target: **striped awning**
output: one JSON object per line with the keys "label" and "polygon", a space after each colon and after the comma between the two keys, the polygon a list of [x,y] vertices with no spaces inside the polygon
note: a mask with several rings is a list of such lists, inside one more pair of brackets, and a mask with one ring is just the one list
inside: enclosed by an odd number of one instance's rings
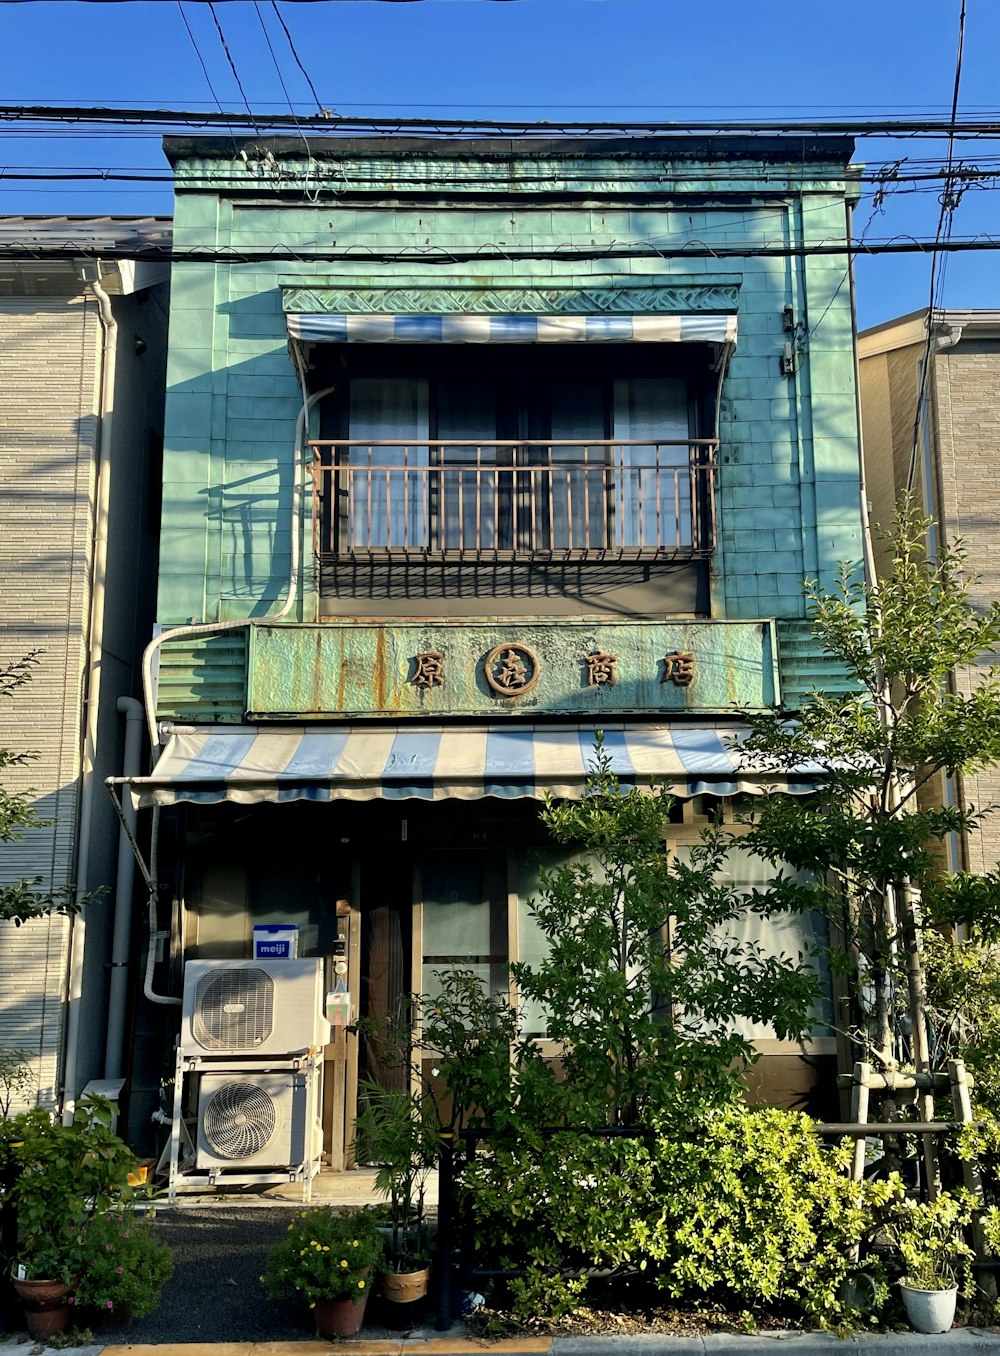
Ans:
{"label": "striped awning", "polygon": [[736,315],[545,314],[541,315],[503,314],[293,314],[286,316],[290,338],[307,342],[457,344],[472,343],[635,342],[736,343]]}
{"label": "striped awning", "polygon": [[[418,798],[424,800],[544,797],[580,797],[594,759],[595,726],[542,726],[515,728],[508,725],[471,728],[428,728],[344,727],[333,729],[215,728],[172,734],[151,775],[129,779],[136,808],[190,802],[209,804],[230,801],[240,803]],[[773,778],[739,770],[739,755],[730,742],[742,733],[740,727],[679,724],[604,726],[604,749],[623,788],[649,789],[655,781],[682,798],[704,793],[723,796],[777,789],[800,795],[815,789],[814,778]]]}

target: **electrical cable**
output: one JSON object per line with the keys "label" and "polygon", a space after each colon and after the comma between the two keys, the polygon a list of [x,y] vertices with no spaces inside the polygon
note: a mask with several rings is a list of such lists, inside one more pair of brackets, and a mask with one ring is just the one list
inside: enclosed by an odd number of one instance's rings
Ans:
{"label": "electrical cable", "polygon": [[[455,264],[504,261],[556,260],[576,262],[610,259],[724,259],[867,256],[932,253],[936,249],[950,253],[1000,251],[1000,237],[979,233],[975,237],[936,241],[902,234],[882,241],[850,243],[843,241],[805,245],[738,243],[729,242],[713,247],[698,240],[671,247],[651,247],[646,241],[628,245],[616,241],[586,249],[569,246],[535,250],[507,248],[493,245],[467,250],[415,247],[394,251],[379,251],[369,246],[348,246],[341,250],[301,251],[280,243],[268,249],[177,248],[154,244],[141,246],[115,245],[114,258],[170,260],[174,262],[246,264],[265,263],[331,263],[362,260],[367,263],[404,263]],[[0,258],[16,260],[68,260],[103,257],[107,252],[107,245],[94,246],[80,241],[57,245],[41,245],[37,242],[5,241],[0,232]]]}
{"label": "electrical cable", "polygon": [[[476,135],[487,133],[513,139],[532,137],[553,140],[571,136],[650,137],[706,136],[717,137],[802,135],[924,137],[968,139],[1000,136],[1000,120],[969,117],[968,121],[931,119],[851,119],[642,121],[571,121],[549,122],[491,119],[337,117],[336,130],[357,130]],[[231,112],[113,107],[4,104],[0,108],[0,120],[10,120],[152,126],[179,125],[192,128],[227,122],[235,116]],[[319,115],[298,116],[252,113],[252,125],[257,136],[261,126],[274,127],[304,125],[330,132],[331,118]]]}
{"label": "electrical cable", "polygon": [[261,135],[260,129],[256,122],[234,60],[222,28],[213,0],[207,0],[208,8],[213,20],[222,46],[247,112],[247,116],[251,126],[257,136]]}
{"label": "electrical cable", "polygon": [[[220,113],[225,111],[211,80],[206,63],[183,8],[182,0],[176,0],[178,10],[205,77],[206,82]],[[230,134],[233,138],[233,148],[237,149],[235,136],[233,134],[233,130],[230,126]]]}
{"label": "electrical cable", "polygon": [[326,118],[331,116],[330,110],[324,108],[311,78],[300,57],[289,29],[281,13],[276,0],[271,0],[271,7],[283,30],[289,46],[291,53],[308,85],[320,115]]}
{"label": "electrical cable", "polygon": [[[280,85],[290,112],[294,118],[295,111],[275,52],[263,18],[258,0],[253,0],[253,6]],[[311,168],[312,158],[308,141],[300,125],[296,124],[305,147],[308,160]]]}
{"label": "electrical cable", "polygon": [[959,96],[963,61],[967,0],[961,0],[951,108],[951,122],[952,132],[949,136],[944,185],[940,197],[940,209],[931,260],[927,319],[919,379],[906,484],[906,489],[911,491],[915,477],[922,422],[925,415],[931,357],[934,339],[933,328],[934,313],[943,300],[947,253],[952,240],[955,213],[963,193],[955,194],[954,157],[954,129],[957,124]]}

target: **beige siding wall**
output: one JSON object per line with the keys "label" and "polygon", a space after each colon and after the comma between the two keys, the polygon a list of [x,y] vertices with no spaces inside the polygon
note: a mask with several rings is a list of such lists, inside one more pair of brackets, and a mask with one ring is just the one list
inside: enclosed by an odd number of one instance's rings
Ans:
{"label": "beige siding wall", "polygon": [[[942,529],[947,539],[962,538],[968,550],[970,568],[980,577],[973,590],[974,600],[985,608],[1000,596],[1000,351],[979,350],[961,345],[956,349],[940,351],[935,357],[933,386]],[[977,872],[995,869],[1000,863],[1000,814],[995,814],[967,840],[968,868]],[[976,808],[1000,804],[1000,769],[995,769],[965,780],[964,795]],[[958,674],[958,688],[967,693],[978,677],[973,670]]]}
{"label": "beige siding wall", "polygon": [[[0,746],[38,753],[31,765],[4,773],[4,786],[19,790],[30,788],[40,815],[55,822],[0,848],[0,882],[40,875],[45,886],[58,886],[73,880],[82,693],[89,611],[89,573],[101,331],[94,301],[28,297],[0,298],[0,665],[36,648],[42,652],[31,683],[0,708]],[[64,919],[54,917],[16,928],[0,923],[0,1045],[29,1049],[43,1100],[52,1099],[57,1082],[69,926]]]}

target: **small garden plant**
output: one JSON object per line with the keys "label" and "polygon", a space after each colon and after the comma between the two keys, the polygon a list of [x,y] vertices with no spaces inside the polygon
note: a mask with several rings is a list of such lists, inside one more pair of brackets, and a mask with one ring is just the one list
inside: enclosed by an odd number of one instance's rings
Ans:
{"label": "small garden plant", "polygon": [[953,1194],[941,1192],[934,1201],[918,1202],[908,1198],[900,1201],[886,1228],[887,1238],[897,1251],[902,1264],[904,1284],[919,1290],[943,1290],[960,1285],[965,1293],[971,1293],[971,1272],[970,1263],[973,1253],[964,1236],[964,1229],[970,1224],[975,1201],[966,1191]]}
{"label": "small garden plant", "polygon": [[113,1313],[127,1307],[136,1319],[144,1317],[156,1309],[161,1288],[174,1274],[171,1250],[156,1237],[153,1225],[148,1218],[139,1218],[130,1210],[105,1213],[92,1219],[84,1232],[80,1258],[80,1268],[72,1304]]}
{"label": "small garden plant", "polygon": [[288,1226],[285,1237],[269,1252],[265,1272],[261,1278],[273,1300],[287,1298],[291,1291],[312,1306],[319,1300],[350,1299],[359,1302],[367,1293],[382,1256],[383,1244],[373,1212],[361,1209],[336,1209],[317,1207],[299,1213]]}

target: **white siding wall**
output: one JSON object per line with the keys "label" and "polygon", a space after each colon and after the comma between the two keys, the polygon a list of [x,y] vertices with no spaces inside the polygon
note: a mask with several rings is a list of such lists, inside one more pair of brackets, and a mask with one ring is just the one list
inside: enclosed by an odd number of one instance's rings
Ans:
{"label": "white siding wall", "polygon": [[[73,880],[82,697],[89,610],[89,577],[101,335],[96,303],[89,299],[0,298],[0,665],[37,648],[43,652],[31,682],[11,701],[0,704],[0,747],[38,752],[31,765],[4,774],[4,784],[11,789],[31,788],[40,814],[54,823],[29,833],[22,842],[0,846],[0,882],[39,875],[47,887]],[[42,1101],[52,1100],[57,1084],[69,927],[65,918],[50,918],[16,928],[0,922],[0,1046],[25,1048],[31,1053]]]}

